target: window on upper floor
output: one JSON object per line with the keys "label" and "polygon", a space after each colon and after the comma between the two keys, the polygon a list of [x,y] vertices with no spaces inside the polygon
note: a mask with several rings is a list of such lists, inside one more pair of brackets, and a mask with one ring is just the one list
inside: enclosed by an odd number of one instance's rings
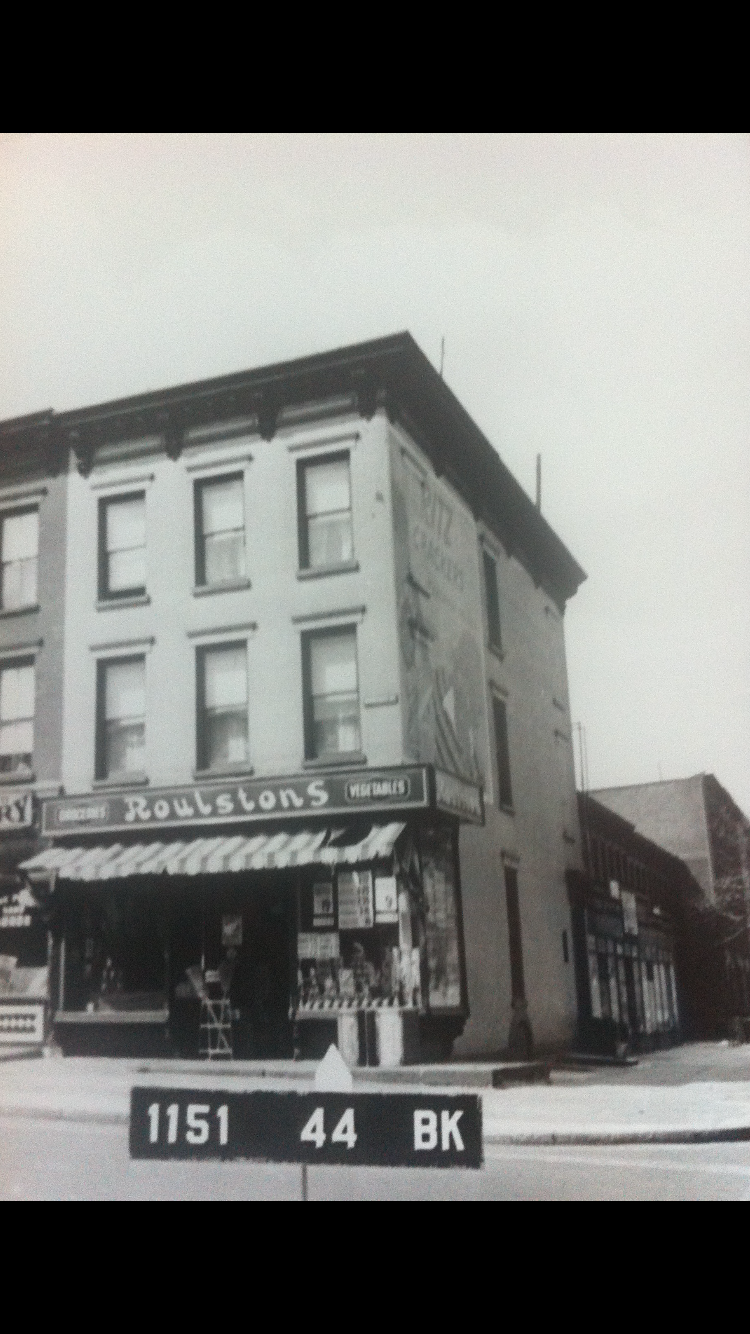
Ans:
{"label": "window on upper floor", "polygon": [[0,607],[10,611],[36,605],[38,598],[38,510],[33,508],[4,514],[0,517],[1,534],[0,543],[1,563],[0,586]]}
{"label": "window on upper floor", "polygon": [[360,712],[356,644],[356,630],[348,628],[305,633],[302,638],[305,734],[305,754],[307,759],[323,759],[337,755],[359,753],[361,748]]}
{"label": "window on upper floor", "polygon": [[484,548],[483,553],[483,561],[488,637],[489,646],[502,652],[499,597],[496,562],[492,555]]}
{"label": "window on upper floor", "polygon": [[103,499],[99,503],[99,600],[114,600],[146,594],[145,492],[139,493]]}
{"label": "window on upper floor", "polygon": [[199,770],[222,770],[236,766],[246,766],[249,760],[247,648],[245,642],[198,648],[197,652],[197,762]]}
{"label": "window on upper floor", "polygon": [[33,661],[18,661],[0,667],[0,773],[22,777],[31,776],[33,765],[35,694],[35,669]]}
{"label": "window on upper floor", "polygon": [[145,657],[138,656],[98,663],[97,692],[97,734],[96,777],[100,779],[126,778],[143,772],[145,765]]}
{"label": "window on upper floor", "polygon": [[301,569],[318,569],[333,568],[352,562],[354,558],[349,455],[345,453],[311,461],[303,460],[298,463],[298,500],[299,560]]}
{"label": "window on upper floor", "polygon": [[498,783],[498,803],[501,808],[512,809],[513,803],[508,735],[507,711],[505,702],[493,694],[492,701]]}
{"label": "window on upper floor", "polygon": [[235,583],[246,578],[244,483],[243,473],[201,480],[195,482],[195,516],[196,586],[201,587]]}

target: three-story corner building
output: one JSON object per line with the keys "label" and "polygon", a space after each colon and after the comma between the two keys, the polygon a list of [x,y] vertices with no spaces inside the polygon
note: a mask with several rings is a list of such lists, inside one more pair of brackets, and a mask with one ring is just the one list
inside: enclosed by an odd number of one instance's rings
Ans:
{"label": "three-story corner building", "polygon": [[0,1045],[40,1044],[44,1041],[48,1009],[49,947],[43,885],[35,895],[17,866],[38,849],[40,798],[57,794],[60,786],[62,731],[62,665],[65,591],[65,526],[68,450],[55,438],[52,413],[42,413],[0,423]]}
{"label": "three-story corner building", "polygon": [[584,575],[408,334],[301,360],[61,415],[55,427],[69,448],[61,795],[43,804],[44,851],[24,863],[31,880],[51,885],[55,909],[52,992],[56,1035],[66,1050],[166,1050],[188,1055],[315,1056],[335,1040],[350,1063],[395,1063],[449,1053],[491,1054],[564,1044],[572,1036],[576,1009],[565,873],[580,862],[563,633],[563,609]]}

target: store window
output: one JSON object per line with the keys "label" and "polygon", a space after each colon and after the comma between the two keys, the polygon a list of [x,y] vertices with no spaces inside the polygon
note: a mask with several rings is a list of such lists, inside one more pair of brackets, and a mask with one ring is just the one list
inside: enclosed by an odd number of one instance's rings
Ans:
{"label": "store window", "polygon": [[65,1012],[123,1016],[137,1012],[150,1015],[153,1021],[167,1019],[168,921],[162,897],[154,894],[144,882],[129,882],[115,890],[84,889],[68,901],[64,921],[64,948],[61,953],[57,997],[59,1009]]}
{"label": "store window", "polygon": [[498,651],[502,651],[499,597],[496,561],[488,551],[484,548],[483,555],[484,578],[489,646]]}
{"label": "store window", "polygon": [[0,773],[22,777],[31,775],[34,743],[35,671],[33,662],[17,662],[0,668]]}
{"label": "store window", "polygon": [[243,473],[195,482],[196,565],[196,586],[214,586],[240,581],[246,578],[246,553]]}
{"label": "store window", "polygon": [[338,629],[328,631],[305,633],[302,638],[306,759],[318,759],[361,752],[361,738],[356,639],[354,628]]}
{"label": "store window", "polygon": [[113,661],[98,662],[97,709],[98,717],[96,778],[101,779],[122,779],[143,773],[145,765],[145,659],[141,656]]}
{"label": "store window", "polygon": [[492,698],[498,782],[498,803],[501,808],[512,809],[513,805],[508,735],[507,711],[505,702],[496,696]]}
{"label": "store window", "polygon": [[38,509],[27,509],[19,512],[3,515],[0,523],[2,530],[0,541],[1,566],[0,583],[0,604],[3,610],[13,610],[36,605],[38,596]]}
{"label": "store window", "polygon": [[144,595],[146,590],[145,493],[100,500],[99,509],[99,596],[101,600],[115,600],[120,598]]}
{"label": "store window", "polygon": [[197,650],[198,714],[198,769],[203,770],[221,770],[235,766],[246,766],[249,759],[247,653],[246,644],[242,642]]}
{"label": "store window", "polygon": [[312,462],[300,461],[298,469],[299,560],[301,569],[323,569],[349,563],[353,560],[353,535],[351,501],[350,463],[348,453]]}

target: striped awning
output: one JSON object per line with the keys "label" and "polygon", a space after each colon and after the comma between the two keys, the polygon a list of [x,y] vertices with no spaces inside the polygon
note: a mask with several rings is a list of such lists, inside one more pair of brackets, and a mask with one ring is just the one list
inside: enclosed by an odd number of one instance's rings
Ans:
{"label": "striped awning", "polygon": [[393,822],[383,826],[373,825],[365,837],[356,842],[345,842],[348,830],[329,828],[279,832],[248,837],[243,835],[197,839],[189,841],[150,842],[125,845],[118,843],[88,847],[52,847],[19,865],[30,877],[56,875],[62,880],[93,881],[162,874],[189,876],[258,870],[282,869],[317,864],[323,865],[356,864],[389,857],[405,825]]}

